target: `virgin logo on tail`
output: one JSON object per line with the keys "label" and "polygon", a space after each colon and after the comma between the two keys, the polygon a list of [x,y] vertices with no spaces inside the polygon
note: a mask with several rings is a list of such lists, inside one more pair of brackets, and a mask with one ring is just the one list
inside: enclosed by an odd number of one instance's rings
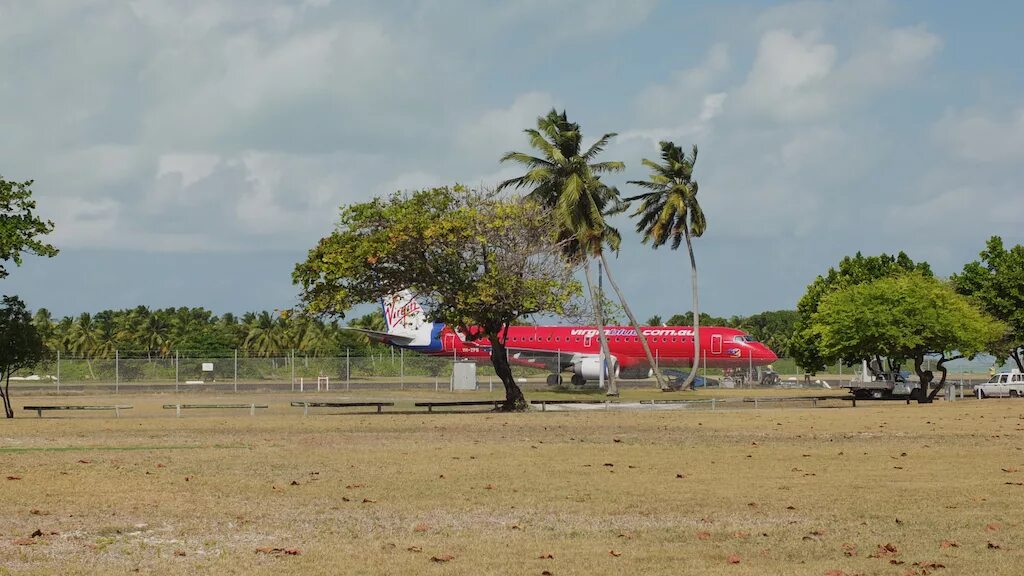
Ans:
{"label": "virgin logo on tail", "polygon": [[385,302],[384,312],[388,328],[400,325],[409,325],[408,319],[412,316],[422,315],[423,311],[418,303],[407,291],[402,293],[390,296]]}

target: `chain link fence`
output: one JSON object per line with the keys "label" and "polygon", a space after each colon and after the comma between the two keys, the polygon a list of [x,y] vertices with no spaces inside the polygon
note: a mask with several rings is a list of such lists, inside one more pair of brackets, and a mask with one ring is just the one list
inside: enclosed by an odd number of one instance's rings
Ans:
{"label": "chain link fence", "polygon": [[[402,350],[371,352],[348,349],[329,355],[313,356],[292,352],[266,357],[258,357],[235,353],[206,353],[183,351],[162,355],[116,352],[109,358],[90,358],[57,354],[51,359],[34,367],[16,372],[11,379],[12,388],[29,390],[129,392],[202,390],[241,391],[266,390],[302,390],[391,389],[415,388],[450,390],[454,358],[427,356]],[[546,385],[547,369],[512,365],[513,373],[521,383]],[[500,388],[501,384],[489,362],[478,362],[476,367],[478,388]]]}
{"label": "chain link fence", "polygon": [[[159,354],[119,351],[107,358],[87,358],[59,354],[35,367],[17,372],[11,378],[11,388],[28,390],[130,392],[204,390],[234,391],[283,390],[419,389],[450,390],[454,358],[429,356],[397,349],[370,351],[363,349],[346,349],[327,355],[307,355],[300,352],[289,352],[267,357],[258,357],[231,351],[217,353],[186,351]],[[707,386],[759,387],[767,382],[776,387],[822,387],[822,382],[834,388],[859,376],[859,367],[850,368],[839,363],[823,373],[807,376],[792,359],[783,358],[773,363],[778,380],[765,381],[763,369],[727,371],[699,366],[698,374],[704,377]],[[950,379],[969,385],[987,380],[991,359],[982,359],[972,362],[950,363]],[[544,366],[526,367],[512,364],[512,370],[518,382],[528,387],[547,387],[547,376],[552,372]],[[480,361],[476,365],[477,383],[480,389],[500,389],[501,384],[489,362]],[[654,386],[654,379],[620,379],[619,386]],[[669,369],[677,377],[688,369]],[[563,373],[564,382],[569,382],[568,374]]]}

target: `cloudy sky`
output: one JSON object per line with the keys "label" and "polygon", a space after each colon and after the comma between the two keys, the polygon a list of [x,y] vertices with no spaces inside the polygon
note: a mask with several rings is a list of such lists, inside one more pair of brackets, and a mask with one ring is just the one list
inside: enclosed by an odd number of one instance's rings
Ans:
{"label": "cloudy sky", "polygon": [[[644,178],[641,158],[656,158],[659,139],[701,147],[696,174],[710,229],[696,244],[703,309],[720,316],[794,307],[806,284],[846,254],[904,251],[948,275],[976,256],[988,235],[999,234],[1011,244],[1024,241],[1024,5],[1006,2],[657,2],[653,0],[394,1],[148,0],[0,0],[0,174],[9,179],[32,179],[40,213],[55,222],[58,258],[27,260],[0,288],[59,315],[133,306],[204,306],[218,313],[295,306],[290,270],[335,222],[338,206],[388,192],[454,182],[489,185],[518,172],[497,162],[503,152],[528,148],[522,131],[554,106],[582,125],[587,143],[606,131],[620,134],[603,158],[625,161],[629,169],[609,180],[629,194],[628,179]],[[624,243],[613,269],[641,317],[689,310],[689,273],[684,251],[645,248],[623,218]]]}

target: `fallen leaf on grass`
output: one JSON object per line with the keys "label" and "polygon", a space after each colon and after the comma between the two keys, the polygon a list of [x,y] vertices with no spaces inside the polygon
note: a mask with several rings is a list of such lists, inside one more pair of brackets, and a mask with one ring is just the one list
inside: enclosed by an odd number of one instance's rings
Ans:
{"label": "fallen leaf on grass", "polygon": [[730,564],[738,564],[742,561],[741,560],[739,556],[735,554],[731,555],[727,558],[727,563]]}
{"label": "fallen leaf on grass", "polygon": [[36,539],[30,538],[18,538],[11,541],[14,545],[24,546],[27,545],[33,545],[37,543]]}
{"label": "fallen leaf on grass", "polygon": [[512,524],[514,525],[510,526],[510,529],[515,530],[522,530],[522,527],[518,524]]}
{"label": "fallen leaf on grass", "polygon": [[987,548],[990,549],[1001,549],[1001,545],[988,540],[987,544]]}
{"label": "fallen leaf on grass", "polygon": [[345,486],[346,489],[350,489],[361,488],[365,487],[365,485],[361,483],[356,483],[358,484],[350,484]]}
{"label": "fallen leaf on grass", "polygon": [[414,545],[407,548],[408,551],[416,553],[422,552],[422,547],[415,545]]}
{"label": "fallen leaf on grass", "polygon": [[869,558],[880,558],[897,555],[899,553],[897,547],[890,543],[883,545],[878,545],[875,553],[869,556]]}
{"label": "fallen leaf on grass", "polygon": [[362,501],[362,503],[376,503],[377,501],[376,499],[364,498]]}
{"label": "fallen leaf on grass", "polygon": [[603,466],[608,467],[612,467],[615,465],[612,463],[604,463]]}
{"label": "fallen leaf on grass", "polygon": [[745,539],[749,537],[749,532],[743,531],[738,531],[733,534],[734,538],[741,539]]}
{"label": "fallen leaf on grass", "polygon": [[413,527],[413,531],[416,532],[424,532],[428,531],[430,527],[427,524],[423,523],[418,523]]}
{"label": "fallen leaf on grass", "polygon": [[847,576],[845,572],[841,570],[829,570],[825,572],[824,576]]}
{"label": "fallen leaf on grass", "polygon": [[455,559],[455,556],[448,554],[442,554],[444,555],[432,556],[430,559],[431,561],[436,562],[447,562]]}
{"label": "fallen leaf on grass", "polygon": [[895,559],[890,559],[888,564],[895,565],[901,565],[905,563],[904,561]]}
{"label": "fallen leaf on grass", "polygon": [[709,532],[705,531],[701,531],[697,533],[697,535],[698,540],[706,541],[711,539],[711,535]]}
{"label": "fallen leaf on grass", "polygon": [[1002,471],[1009,473],[1015,473],[1020,471],[1019,468],[1014,467],[1011,467],[1007,468],[1001,468]]}
{"label": "fallen leaf on grass", "polygon": [[77,463],[84,464],[91,464],[92,462],[93,461],[81,459],[77,461]]}
{"label": "fallen leaf on grass", "polygon": [[7,476],[6,479],[9,480],[20,480],[23,478],[19,476]]}
{"label": "fallen leaf on grass", "polygon": [[678,479],[683,479],[687,476],[686,475],[682,473],[678,473],[674,476]]}
{"label": "fallen leaf on grass", "polygon": [[174,556],[179,557],[184,557],[187,555],[185,551],[180,549],[174,551]]}
{"label": "fallen leaf on grass", "polygon": [[842,546],[844,556],[853,557],[857,555],[857,545],[850,543],[844,543]]}
{"label": "fallen leaf on grass", "polygon": [[608,554],[614,557],[619,557],[623,554],[621,552],[613,549],[611,549]]}
{"label": "fallen leaf on grass", "polygon": [[537,557],[539,558],[537,559],[554,559],[554,554],[549,552],[546,552]]}
{"label": "fallen leaf on grass", "polygon": [[1001,525],[997,523],[991,523],[986,525],[985,530],[991,532],[999,531],[1001,527]]}
{"label": "fallen leaf on grass", "polygon": [[553,574],[552,572],[548,570],[545,570],[541,572],[541,576],[553,576]]}
{"label": "fallen leaf on grass", "polygon": [[488,490],[492,490],[495,489],[495,485],[491,484],[488,484],[484,486],[484,489]]}
{"label": "fallen leaf on grass", "polygon": [[634,536],[632,533],[624,532],[619,534],[618,533],[618,537],[630,540],[634,538]]}
{"label": "fallen leaf on grass", "polygon": [[945,567],[943,564],[932,561],[927,562],[923,561],[919,561],[912,564],[926,571],[929,570],[944,569]]}
{"label": "fallen leaf on grass", "polygon": [[943,539],[940,543],[940,548],[944,549],[947,548],[956,548],[960,546],[958,542],[951,540]]}
{"label": "fallen leaf on grass", "polygon": [[297,486],[301,484],[298,481],[294,480],[289,484],[292,486]]}

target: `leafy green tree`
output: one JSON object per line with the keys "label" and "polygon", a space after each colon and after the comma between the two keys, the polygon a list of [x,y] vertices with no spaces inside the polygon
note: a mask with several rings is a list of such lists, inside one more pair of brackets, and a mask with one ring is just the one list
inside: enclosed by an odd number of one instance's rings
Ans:
{"label": "leafy green tree", "polygon": [[[847,286],[824,295],[810,320],[810,331],[817,339],[821,358],[828,363],[850,359],[867,360],[879,354],[897,361],[912,360],[921,385],[915,397],[922,402],[930,402],[945,384],[947,373],[945,362],[991,350],[1002,337],[1006,326],[977,308],[965,297],[956,293],[949,285],[920,272],[910,272]],[[933,379],[932,371],[923,369],[925,356],[938,355],[937,368],[942,374],[939,384],[928,396],[929,385]]]}
{"label": "leafy green tree", "polygon": [[337,229],[322,240],[294,270],[292,279],[301,286],[301,300],[309,314],[341,316],[355,304],[375,301],[406,288],[426,303],[434,318],[473,337],[489,340],[491,362],[506,391],[504,410],[525,410],[526,401],[512,374],[505,345],[506,327],[517,318],[534,313],[563,313],[566,303],[579,292],[579,284],[572,280],[573,270],[563,261],[557,239],[558,228],[539,204],[515,198],[499,199],[492,193],[474,192],[458,186],[401,194],[343,207]]}
{"label": "leafy green tree", "polygon": [[52,221],[45,221],[34,214],[36,203],[31,197],[31,187],[34,181],[18,182],[8,181],[0,177],[0,280],[9,274],[3,263],[11,261],[20,266],[22,262],[22,253],[26,253],[49,257],[55,256],[58,252],[57,248],[38,239],[52,232],[54,228]]}
{"label": "leafy green tree", "polygon": [[[859,251],[854,257],[843,257],[837,268],[830,268],[826,274],[818,277],[807,287],[807,291],[798,303],[797,311],[799,316],[792,336],[789,342],[790,351],[799,366],[811,373],[824,370],[830,362],[823,357],[814,332],[811,328],[812,317],[817,312],[820,301],[829,293],[851,286],[891,276],[896,276],[915,272],[924,277],[932,277],[932,272],[927,262],[914,263],[905,253],[901,252],[894,256],[886,254],[865,257]],[[848,365],[861,362],[859,357],[841,358]],[[882,366],[880,354],[875,357],[878,368]]]}
{"label": "leafy green tree", "polygon": [[[563,245],[563,254],[573,263],[582,261],[597,325],[602,354],[606,358],[610,358],[602,307],[591,277],[589,259],[594,258],[600,260],[611,285],[634,329],[661,388],[665,385],[657,368],[647,340],[611,272],[604,250],[606,246],[617,254],[621,240],[619,232],[607,222],[605,216],[621,209],[618,190],[600,181],[600,174],[623,171],[625,164],[617,161],[595,162],[596,158],[604,149],[615,133],[605,134],[586,150],[582,152],[582,134],[577,123],[569,122],[565,113],[551,110],[548,115],[537,119],[537,129],[525,129],[532,147],[541,153],[539,157],[520,152],[508,152],[500,161],[517,163],[527,169],[526,174],[499,183],[498,190],[509,187],[529,189],[529,197],[551,210],[559,226],[558,240]],[[613,371],[609,371],[608,395],[618,395]]]}
{"label": "leafy green tree", "polygon": [[993,236],[987,241],[985,249],[979,254],[979,260],[966,264],[961,274],[952,276],[952,283],[957,292],[974,298],[986,312],[1006,323],[1009,329],[1005,340],[996,355],[1001,358],[1008,356],[1013,359],[1019,370],[1024,371],[1024,291],[1024,246],[1017,244],[1007,251],[1000,236]]}
{"label": "leafy green tree", "polygon": [[685,239],[690,262],[692,294],[692,323],[694,334],[694,360],[687,378],[680,386],[692,388],[698,367],[700,355],[700,320],[698,300],[698,275],[692,243],[693,237],[699,237],[706,231],[706,218],[697,200],[698,184],[693,178],[693,171],[699,149],[694,145],[691,156],[687,156],[679,146],[669,141],[660,142],[662,164],[645,158],[642,163],[652,171],[649,180],[628,182],[650,191],[626,199],[626,203],[637,200],[642,203],[632,215],[638,219],[635,230],[643,234],[643,243],[650,242],[655,249],[671,240],[671,249],[676,250]]}
{"label": "leafy green tree", "polygon": [[14,414],[10,397],[10,376],[19,369],[34,366],[46,358],[46,350],[41,337],[33,322],[32,315],[26,308],[24,302],[15,296],[3,296],[3,306],[0,310],[0,379],[3,385],[0,389],[0,397],[3,403],[6,418],[13,418]]}
{"label": "leafy green tree", "polygon": [[750,335],[770,348],[780,357],[787,357],[791,355],[790,342],[798,324],[800,316],[796,310],[778,310],[776,311],[766,311],[746,317],[738,318],[734,321],[730,320],[729,325],[747,331]]}
{"label": "leafy green tree", "polygon": [[662,317],[659,315],[654,315],[647,319],[646,324],[650,326],[661,326],[663,323]]}

